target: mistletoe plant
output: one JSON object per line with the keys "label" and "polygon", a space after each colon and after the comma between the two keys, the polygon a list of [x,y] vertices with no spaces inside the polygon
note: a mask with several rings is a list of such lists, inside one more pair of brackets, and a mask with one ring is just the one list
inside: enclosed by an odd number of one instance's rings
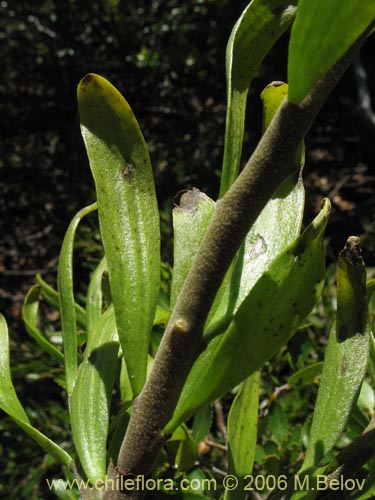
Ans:
{"label": "mistletoe plant", "polygon": [[[194,464],[197,443],[185,422],[213,401],[238,387],[228,418],[228,472],[238,478],[238,488],[225,492],[225,499],[244,499],[244,478],[252,472],[256,444],[260,374],[260,368],[288,342],[315,305],[321,293],[325,275],[323,237],[330,210],[330,200],[323,200],[321,211],[300,235],[305,195],[302,178],[304,154],[303,140],[321,106],[374,26],[375,8],[374,0],[299,0],[270,0],[252,0],[232,30],[227,50],[227,112],[224,156],[219,199],[215,202],[197,189],[183,192],[173,213],[174,241],[174,261],[169,308],[160,304],[160,239],[159,216],[148,149],[134,114],[123,96],[104,77],[88,73],[78,85],[78,103],[82,134],[96,188],[97,202],[79,211],[70,224],[62,246],[58,268],[58,292],[50,287],[40,276],[26,297],[22,313],[26,328],[41,349],[63,366],[75,455],[71,455],[32,426],[14,390],[10,376],[8,332],[3,316],[0,323],[0,407],[51,455],[87,483],[81,492],[82,498],[140,498],[148,495],[147,488],[133,478],[154,476],[158,455],[169,442],[179,442],[175,463]],[[306,453],[298,478],[312,477],[308,491],[295,491],[295,481],[276,496],[314,498],[319,494],[313,484],[324,473],[328,489],[338,477],[347,477],[371,459],[375,445],[374,423],[337,456],[333,449],[344,430],[368,368],[375,374],[374,341],[369,329],[367,296],[374,288],[373,280],[366,285],[365,267],[360,255],[358,238],[350,237],[339,257],[337,277],[337,318],[330,334]],[[239,175],[247,94],[252,80],[266,54],[292,23],[288,65],[288,85],[276,81],[262,91],[264,135]],[[91,276],[84,308],[76,302],[73,291],[73,251],[76,230],[81,220],[98,209],[100,229],[105,256]],[[60,312],[63,348],[62,352],[38,327],[38,305],[41,297]],[[374,476],[370,469],[364,491],[353,493],[353,498],[370,498],[375,488]],[[154,329],[158,324],[166,327],[155,355]],[[117,415],[110,414],[113,394],[121,395],[121,409]],[[190,491],[179,497],[189,498]]]}

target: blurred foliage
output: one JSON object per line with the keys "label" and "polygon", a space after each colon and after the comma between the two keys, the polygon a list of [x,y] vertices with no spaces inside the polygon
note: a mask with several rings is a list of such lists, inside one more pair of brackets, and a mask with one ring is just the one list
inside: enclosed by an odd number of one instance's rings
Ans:
{"label": "blurred foliage", "polygon": [[[215,184],[215,169],[220,167],[225,98],[224,53],[229,33],[245,2],[199,0],[186,2],[181,5],[174,1],[74,1],[62,2],[47,0],[38,2],[0,3],[3,41],[0,47],[3,77],[0,86],[2,116],[6,118],[0,166],[19,170],[33,182],[53,183],[59,192],[78,207],[80,200],[92,196],[90,176],[79,135],[75,94],[78,81],[86,72],[95,71],[103,74],[118,85],[131,104],[140,122],[151,151],[161,199],[174,194],[176,185],[192,185],[198,181],[204,190]],[[52,198],[47,210],[58,210]]]}

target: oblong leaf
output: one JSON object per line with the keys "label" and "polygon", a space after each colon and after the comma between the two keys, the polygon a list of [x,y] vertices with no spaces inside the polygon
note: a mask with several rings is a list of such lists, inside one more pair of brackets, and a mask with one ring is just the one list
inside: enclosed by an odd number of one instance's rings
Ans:
{"label": "oblong leaf", "polygon": [[309,442],[302,470],[318,465],[321,459],[331,450],[343,431],[351,411],[355,403],[364,377],[366,372],[370,348],[370,335],[367,326],[367,308],[366,275],[365,266],[360,255],[358,238],[351,237],[340,254],[337,275],[337,319],[331,330],[324,360],[322,375],[315,407]]}
{"label": "oblong leaf", "polygon": [[32,426],[26,413],[16,394],[11,377],[9,353],[9,339],[7,325],[5,319],[0,312],[0,408],[10,416],[15,422],[19,426],[47,452],[64,465],[69,466],[73,460],[68,453],[39,431]]}
{"label": "oblong leaf", "polygon": [[316,362],[300,369],[292,374],[288,379],[288,385],[290,386],[305,385],[309,385],[313,383],[321,375],[323,364],[323,362]]}
{"label": "oblong leaf", "polygon": [[97,204],[95,203],[80,210],[73,218],[65,234],[58,262],[58,287],[60,308],[65,365],[65,373],[68,397],[72,394],[73,389],[77,374],[77,335],[76,310],[74,297],[73,274],[73,257],[74,241],[77,228],[83,217],[97,209]]}
{"label": "oblong leaf", "polygon": [[101,235],[108,265],[110,283],[119,337],[135,395],[142,389],[146,376],[148,345],[159,294],[160,274],[160,235],[158,210],[149,155],[142,133],[131,109],[121,94],[106,79],[94,74],[88,74],[81,81],[78,87],[78,102],[82,133],[96,187]]}
{"label": "oblong leaf", "polygon": [[0,407],[10,415],[15,417],[24,422],[30,423],[28,418],[16,394],[11,377],[10,366],[9,343],[9,338],[7,324],[4,317],[0,312],[0,393]]}
{"label": "oblong leaf", "polygon": [[289,99],[293,103],[298,104],[323,75],[327,72],[374,20],[375,16],[375,0],[299,0],[296,18],[292,28],[289,49],[288,65]]}
{"label": "oblong leaf", "polygon": [[[302,178],[302,170],[304,163],[304,152],[302,147],[300,153],[296,159],[296,171],[299,166],[299,172],[285,181],[271,198],[256,220],[245,239],[242,251],[240,251],[235,264],[228,272],[212,307],[207,323],[207,328],[204,334],[207,337],[211,337],[227,326],[225,319],[229,314],[235,313],[256,282],[278,255],[299,236],[302,223],[305,196]],[[287,84],[280,82],[273,82],[264,89],[261,95],[263,106],[263,131],[267,128],[281,103],[287,94]]]}
{"label": "oblong leaf", "polygon": [[102,283],[103,273],[107,271],[107,264],[106,259],[107,258],[103,257],[91,277],[87,293],[86,309],[87,327],[89,333],[93,327],[102,315],[103,299],[102,287]]}
{"label": "oblong leaf", "polygon": [[37,324],[40,292],[41,288],[39,285],[34,285],[28,292],[25,298],[22,308],[22,316],[26,329],[29,334],[41,348],[57,361],[63,364],[64,362],[64,356],[39,330]]}
{"label": "oblong leaf", "polygon": [[212,217],[215,210],[215,202],[199,190],[195,189],[184,191],[179,200],[179,205],[174,208],[173,213],[174,245],[174,262],[171,289],[170,307],[173,308],[176,302],[179,293],[192,264],[194,258],[205,234]]}
{"label": "oblong leaf", "polygon": [[267,270],[257,282],[239,308],[226,332],[214,338],[194,364],[186,382],[172,420],[165,429],[167,433],[193,413],[205,402],[213,400],[230,390],[258,369],[280,349],[292,336],[314,305],[321,292],[325,273],[323,241],[323,235],[330,211],[330,202],[326,199],[321,212],[302,234],[274,260]]}
{"label": "oblong leaf", "polygon": [[17,425],[21,428],[46,452],[55,458],[59,462],[69,468],[73,464],[73,459],[64,449],[59,446],[53,441],[38,430],[29,423],[19,419],[15,416],[7,412]]}
{"label": "oblong leaf", "polygon": [[228,417],[228,474],[234,475],[239,481],[238,487],[233,490],[226,490],[224,500],[242,500],[246,498],[246,480],[252,472],[257,438],[259,395],[259,391],[260,371],[255,371],[251,376],[242,383],[238,393],[233,401]]}
{"label": "oblong leaf", "polygon": [[220,198],[224,195],[237,176],[240,164],[242,149],[247,94],[252,80],[256,73],[262,61],[277,40],[289,26],[295,15],[297,1],[285,0],[252,0],[243,12],[234,27],[228,42],[226,53],[227,103],[226,125],[224,155],[220,191]]}
{"label": "oblong leaf", "polygon": [[[302,170],[304,166],[304,148],[302,144],[300,151],[296,159],[296,166],[297,174],[286,179],[269,201],[258,217],[245,239],[244,248],[244,255],[238,296],[235,307],[236,311],[261,275],[265,272],[273,260],[299,236],[302,224],[305,198],[305,192],[302,179]],[[261,96],[263,107],[263,132],[269,126],[273,117],[287,94],[288,85],[282,82],[272,82],[262,91]]]}
{"label": "oblong leaf", "polygon": [[111,305],[94,326],[89,336],[83,362],[80,366],[78,375],[70,401],[70,410],[73,441],[78,454],[81,465],[89,481],[104,480],[106,471],[106,449],[108,430],[110,405],[116,368],[119,345],[113,308]]}

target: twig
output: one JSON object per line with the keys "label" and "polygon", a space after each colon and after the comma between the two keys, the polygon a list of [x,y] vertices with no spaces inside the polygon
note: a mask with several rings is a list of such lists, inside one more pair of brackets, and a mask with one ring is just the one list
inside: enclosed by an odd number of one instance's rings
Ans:
{"label": "twig", "polygon": [[211,447],[217,448],[218,449],[224,452],[227,452],[227,446],[207,439],[206,440],[205,438],[204,443]]}
{"label": "twig", "polygon": [[220,400],[215,400],[214,403],[214,407],[216,418],[217,424],[221,432],[225,442],[227,445],[227,430],[224,417],[222,405]]}
{"label": "twig", "polygon": [[353,61],[353,69],[356,83],[357,87],[358,105],[358,112],[360,113],[363,122],[367,129],[373,134],[375,134],[375,114],[372,109],[371,102],[371,97],[368,86],[367,74],[358,54]]}

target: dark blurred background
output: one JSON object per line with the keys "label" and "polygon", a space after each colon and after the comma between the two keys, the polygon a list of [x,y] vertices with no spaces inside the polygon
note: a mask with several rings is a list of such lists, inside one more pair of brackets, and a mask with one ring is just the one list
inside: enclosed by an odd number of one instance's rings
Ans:
{"label": "dark blurred background", "polygon": [[[219,185],[225,118],[225,47],[234,23],[248,2],[244,0],[146,0],[25,0],[14,2],[2,0],[0,4],[0,98],[1,120],[0,171],[0,307],[10,324],[16,383],[28,406],[54,393],[48,382],[38,385],[27,380],[34,354],[21,323],[20,310],[25,293],[39,271],[54,285],[58,252],[68,223],[78,209],[94,200],[93,184],[80,134],[75,94],[78,82],[88,72],[96,72],[106,77],[123,93],[135,112],[149,147],[154,170],[165,242],[163,249],[163,260],[171,261],[170,216],[174,196],[178,190],[195,186],[216,199]],[[333,203],[333,213],[327,232],[327,259],[333,262],[350,234],[361,235],[364,257],[369,267],[375,266],[374,249],[375,192],[374,183],[375,134],[358,107],[358,90],[353,68],[349,69],[319,116],[307,140],[305,176],[306,190],[306,221],[317,212],[322,196],[329,196]],[[250,92],[243,160],[248,157],[259,139],[261,124],[260,90],[272,80],[286,80],[287,34],[277,44],[262,66]],[[4,478],[0,493],[5,492],[5,481],[14,493],[17,483],[15,477],[28,477],[30,453],[38,457],[38,450],[27,441],[28,460],[21,466],[14,450],[17,440],[26,447],[8,420],[0,430],[6,438],[1,454],[7,457],[5,466],[0,462],[0,473]],[[80,234],[78,244],[94,263],[101,248],[93,219]],[[362,49],[361,60],[367,74],[368,89],[375,100],[375,44],[373,36]],[[31,495],[24,480],[23,489],[18,486],[19,498],[48,498],[37,490]],[[61,413],[59,407],[47,411]],[[32,480],[30,488],[38,488]]]}

